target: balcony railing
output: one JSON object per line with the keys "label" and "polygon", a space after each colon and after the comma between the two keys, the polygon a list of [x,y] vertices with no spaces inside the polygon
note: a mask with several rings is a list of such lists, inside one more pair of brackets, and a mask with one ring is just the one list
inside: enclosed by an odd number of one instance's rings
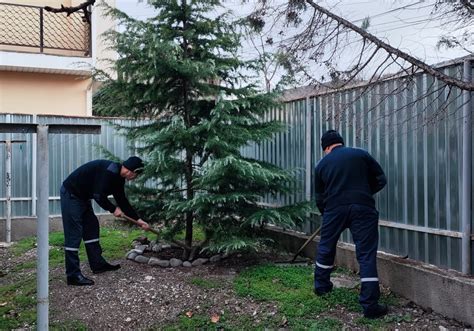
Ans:
{"label": "balcony railing", "polygon": [[83,56],[87,57],[91,56],[91,26],[88,22],[84,22],[82,18],[82,12],[76,12],[67,17],[65,13],[55,13],[49,12],[38,6],[22,5],[4,3],[0,3],[0,50],[8,50],[62,55],[71,56]]}

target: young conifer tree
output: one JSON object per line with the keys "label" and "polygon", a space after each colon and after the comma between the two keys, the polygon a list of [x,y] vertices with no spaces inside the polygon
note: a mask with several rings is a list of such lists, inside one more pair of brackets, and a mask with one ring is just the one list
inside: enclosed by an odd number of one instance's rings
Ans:
{"label": "young conifer tree", "polygon": [[[185,231],[185,242],[174,240],[184,248],[184,258],[192,259],[202,249],[227,252],[247,248],[257,248],[263,237],[262,226],[268,223],[283,226],[292,226],[302,221],[311,208],[305,203],[282,207],[261,206],[261,201],[264,196],[288,193],[293,174],[270,164],[241,156],[241,149],[249,144],[258,144],[273,138],[274,134],[285,129],[280,122],[263,120],[263,115],[278,105],[276,95],[259,91],[245,75],[251,66],[239,58],[240,36],[227,14],[215,14],[224,11],[218,0],[156,0],[150,2],[157,8],[157,15],[145,21],[134,20],[116,9],[108,8],[108,12],[119,20],[124,30],[109,33],[109,39],[119,56],[114,63],[115,77],[103,75],[103,87],[95,100],[95,109],[98,114],[150,119],[146,124],[127,129],[127,136],[140,145],[140,153],[147,161],[146,170],[140,181],[154,184],[140,187],[137,201],[140,210],[151,221],[163,222],[168,230],[168,239],[173,239],[177,233]],[[193,229],[197,224],[204,231],[204,240],[198,243],[193,240]]]}

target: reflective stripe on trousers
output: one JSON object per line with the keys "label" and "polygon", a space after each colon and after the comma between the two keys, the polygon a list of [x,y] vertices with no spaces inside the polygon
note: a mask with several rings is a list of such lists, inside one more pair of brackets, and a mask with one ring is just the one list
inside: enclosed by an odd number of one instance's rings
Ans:
{"label": "reflective stripe on trousers", "polygon": [[60,191],[62,219],[64,231],[65,245],[65,258],[66,272],[67,276],[72,276],[80,274],[80,264],[78,252],[81,240],[84,240],[89,263],[92,270],[98,269],[105,261],[102,256],[102,250],[99,242],[100,232],[98,220],[93,211],[91,201],[79,199],[71,194],[62,186]]}
{"label": "reflective stripe on trousers", "polygon": [[330,276],[335,258],[337,243],[341,234],[346,228],[350,229],[356,248],[356,256],[360,266],[361,286],[359,301],[365,311],[372,306],[377,304],[380,294],[376,262],[376,258],[378,243],[378,212],[373,208],[363,205],[353,204],[351,205],[344,205],[324,212],[323,217],[323,222],[321,230],[321,238],[318,247],[315,271],[315,289],[323,293],[331,290],[333,285],[330,280]]}

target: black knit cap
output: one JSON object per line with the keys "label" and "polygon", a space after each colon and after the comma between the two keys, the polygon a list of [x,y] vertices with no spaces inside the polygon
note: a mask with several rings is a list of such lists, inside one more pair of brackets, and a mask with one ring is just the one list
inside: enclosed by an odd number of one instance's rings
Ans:
{"label": "black knit cap", "polygon": [[129,170],[134,172],[138,174],[142,172],[144,167],[144,165],[143,160],[136,156],[131,156],[133,157],[129,157],[126,161],[124,161],[122,165]]}
{"label": "black knit cap", "polygon": [[333,130],[328,130],[322,135],[321,140],[321,146],[323,150],[332,145],[335,144],[339,143],[344,144],[344,141],[342,137],[337,131]]}

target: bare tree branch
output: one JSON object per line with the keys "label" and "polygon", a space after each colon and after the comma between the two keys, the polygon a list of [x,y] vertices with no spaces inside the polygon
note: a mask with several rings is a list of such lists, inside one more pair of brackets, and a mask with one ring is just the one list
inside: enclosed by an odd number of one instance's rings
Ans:
{"label": "bare tree branch", "polygon": [[350,82],[354,79],[355,79],[358,74],[369,64],[379,50],[379,48],[376,48],[376,49],[365,63],[357,68],[356,72],[351,75],[348,79],[343,82],[345,83],[339,86],[335,86],[335,88],[341,88]]}
{"label": "bare tree branch", "polygon": [[472,13],[474,13],[474,3],[470,2],[472,1],[466,0],[462,0],[460,1],[462,5],[466,8]]}
{"label": "bare tree branch", "polygon": [[469,91],[474,91],[474,84],[470,83],[448,76],[440,71],[418,59],[384,42],[378,38],[359,27],[339,16],[318,5],[312,0],[306,0],[307,3],[311,5],[314,9],[323,13],[343,26],[352,30],[368,40],[369,40],[379,47],[387,51],[388,53],[393,54],[402,59],[418,67],[427,73],[451,86],[455,86],[461,89]]}
{"label": "bare tree branch", "polygon": [[54,8],[49,6],[45,6],[44,9],[47,11],[55,13],[59,13],[63,12],[67,13],[67,16],[69,16],[73,13],[82,10],[84,15],[83,17],[83,21],[87,21],[89,24],[91,23],[90,18],[91,13],[88,9],[89,6],[93,6],[94,5],[96,0],[87,0],[86,2],[79,4],[81,5],[75,6],[66,7],[63,5],[61,5],[61,8]]}

